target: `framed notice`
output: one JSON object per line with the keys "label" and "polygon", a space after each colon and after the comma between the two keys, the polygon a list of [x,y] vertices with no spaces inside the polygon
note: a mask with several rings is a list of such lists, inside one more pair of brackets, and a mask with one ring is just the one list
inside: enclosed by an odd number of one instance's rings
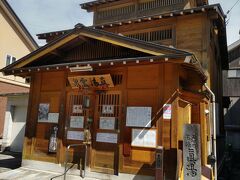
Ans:
{"label": "framed notice", "polygon": [[163,109],[163,119],[171,119],[172,109],[171,104],[164,104]]}
{"label": "framed notice", "polygon": [[84,139],[84,132],[82,131],[68,131],[67,134],[67,139],[72,140],[79,140],[83,141]]}
{"label": "framed notice", "polygon": [[115,128],[115,117],[100,117],[99,126],[100,129],[105,129],[114,130]]}
{"label": "framed notice", "polygon": [[132,129],[132,140],[131,144],[132,146],[143,147],[151,147],[155,148],[156,146],[156,130],[146,129]]}
{"label": "framed notice", "polygon": [[111,143],[115,143],[115,145],[118,141],[118,135],[115,133],[97,133],[96,137],[96,141],[99,142]]}
{"label": "framed notice", "polygon": [[70,116],[70,128],[83,128],[84,126],[84,116]]}
{"label": "framed notice", "polygon": [[127,107],[126,124],[126,126],[133,127],[151,127],[151,119],[152,107]]}
{"label": "framed notice", "polygon": [[83,112],[82,105],[73,105],[72,112],[75,113],[82,113]]}
{"label": "framed notice", "polygon": [[59,113],[49,113],[48,116],[48,122],[51,123],[58,123],[59,115]]}
{"label": "framed notice", "polygon": [[102,105],[102,114],[114,114],[114,105]]}
{"label": "framed notice", "polygon": [[48,118],[49,108],[49,104],[47,103],[41,103],[39,104],[38,115],[38,122],[48,122]]}

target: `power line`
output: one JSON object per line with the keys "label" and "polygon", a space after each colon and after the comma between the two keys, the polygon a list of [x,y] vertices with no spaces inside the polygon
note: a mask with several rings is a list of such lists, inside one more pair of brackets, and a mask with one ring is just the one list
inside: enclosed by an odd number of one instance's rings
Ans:
{"label": "power line", "polygon": [[229,14],[233,8],[237,5],[240,0],[237,0],[233,6],[228,10],[226,14]]}
{"label": "power line", "polygon": [[[232,10],[240,1],[240,0],[237,0],[233,5],[227,12],[226,15],[228,15]],[[226,26],[227,26],[231,18],[231,13],[229,17],[226,21]]]}

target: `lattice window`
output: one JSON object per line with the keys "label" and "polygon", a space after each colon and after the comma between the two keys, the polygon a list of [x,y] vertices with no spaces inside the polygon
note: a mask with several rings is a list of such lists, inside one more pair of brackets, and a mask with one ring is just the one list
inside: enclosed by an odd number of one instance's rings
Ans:
{"label": "lattice window", "polygon": [[122,84],[123,75],[119,74],[115,74],[111,75],[113,83],[115,86],[118,85]]}
{"label": "lattice window", "polygon": [[161,7],[170,6],[176,4],[182,3],[185,1],[183,0],[153,0],[151,1],[139,3],[138,10],[143,11],[147,10]]}
{"label": "lattice window", "polygon": [[172,29],[165,29],[163,30],[154,31],[150,32],[138,33],[134,34],[126,35],[128,37],[137,39],[145,41],[159,41],[163,40],[172,39]]}
{"label": "lattice window", "polygon": [[129,5],[131,6],[127,6],[113,9],[102,11],[98,11],[97,14],[97,19],[105,19],[110,17],[114,17],[121,16],[133,13],[135,12],[135,5]]}
{"label": "lattice window", "polygon": [[102,111],[103,105],[110,105],[114,106],[114,109],[112,115],[111,113],[107,114],[104,114],[104,116],[109,117],[118,117],[120,112],[119,110],[120,102],[120,98],[119,94],[101,94],[99,95],[98,110],[99,114],[102,115],[103,109]]}

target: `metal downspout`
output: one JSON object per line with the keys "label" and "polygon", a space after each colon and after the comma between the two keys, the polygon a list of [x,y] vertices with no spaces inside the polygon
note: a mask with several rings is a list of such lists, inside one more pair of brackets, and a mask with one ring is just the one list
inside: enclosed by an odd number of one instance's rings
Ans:
{"label": "metal downspout", "polygon": [[211,122],[212,126],[212,136],[213,142],[212,151],[215,158],[214,171],[214,176],[215,180],[217,180],[217,160],[216,145],[216,110],[215,99],[215,95],[207,85],[206,82],[204,85],[207,90],[211,95],[212,101],[212,124]]}

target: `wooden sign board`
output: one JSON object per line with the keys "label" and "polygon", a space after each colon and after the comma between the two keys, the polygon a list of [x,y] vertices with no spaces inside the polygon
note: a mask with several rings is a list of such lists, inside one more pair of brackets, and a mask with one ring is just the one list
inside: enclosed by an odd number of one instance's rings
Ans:
{"label": "wooden sign board", "polygon": [[152,107],[127,107],[126,124],[126,126],[133,127],[151,127],[151,115]]}
{"label": "wooden sign board", "polygon": [[105,89],[109,88],[114,87],[114,85],[110,74],[106,74],[102,75],[90,75],[80,76],[68,77],[69,82],[72,88],[82,88],[80,89],[88,88]]}
{"label": "wooden sign board", "polygon": [[200,125],[198,124],[185,124],[184,127],[184,131],[183,138],[184,136],[183,143],[183,160],[184,176],[184,180],[192,180],[192,179],[196,180],[200,180],[201,178],[201,154],[200,135]]}

